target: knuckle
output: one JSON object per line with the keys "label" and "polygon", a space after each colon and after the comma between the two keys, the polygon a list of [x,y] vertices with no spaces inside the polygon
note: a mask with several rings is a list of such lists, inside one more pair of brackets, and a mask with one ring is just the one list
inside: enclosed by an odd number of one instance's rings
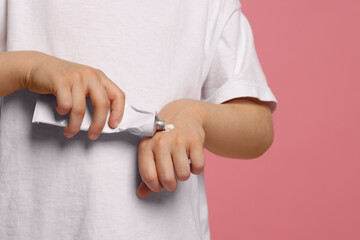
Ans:
{"label": "knuckle", "polygon": [[55,90],[59,88],[60,86],[64,86],[64,84],[68,79],[68,78],[65,72],[62,72],[58,73],[55,77],[54,75],[54,80]]}
{"label": "knuckle", "polygon": [[84,106],[74,106],[72,109],[72,111],[74,114],[83,116],[85,114],[86,110]]}
{"label": "knuckle", "polygon": [[166,139],[162,137],[160,137],[156,139],[154,144],[156,149],[159,150],[161,150],[165,148],[167,143],[166,144]]}
{"label": "knuckle", "polygon": [[97,68],[92,68],[96,73],[98,75],[105,75],[105,73],[101,70]]}
{"label": "knuckle", "polygon": [[63,99],[59,101],[57,102],[59,103],[57,103],[60,108],[67,111],[71,109],[72,107],[71,99],[70,98],[67,98]]}
{"label": "knuckle", "polygon": [[174,141],[173,143],[176,148],[177,146],[177,148],[182,146],[184,145],[184,141],[182,137],[178,136],[176,136],[173,141]]}
{"label": "knuckle", "polygon": [[84,73],[89,76],[97,79],[99,78],[97,71],[97,70],[91,67],[85,67],[82,69],[83,73]]}
{"label": "knuckle", "polygon": [[205,162],[203,161],[194,161],[191,163],[194,174],[200,174],[204,168],[205,166]]}
{"label": "knuckle", "polygon": [[114,91],[115,97],[121,100],[124,100],[125,98],[125,94],[118,88],[119,89]]}
{"label": "knuckle", "polygon": [[82,81],[82,74],[78,71],[74,71],[70,73],[70,77],[72,81]]}
{"label": "knuckle", "polygon": [[140,175],[142,175],[142,179],[146,182],[152,185],[156,184],[158,180],[156,174],[149,171],[145,171]]}
{"label": "knuckle", "polygon": [[145,150],[147,148],[147,144],[146,141],[141,141],[138,147],[138,151],[140,152]]}
{"label": "knuckle", "polygon": [[123,99],[125,99],[125,94],[119,87],[119,89],[118,93],[120,98]]}
{"label": "knuckle", "polygon": [[98,108],[104,108],[108,109],[110,106],[110,100],[105,98],[101,98],[97,100],[95,100],[93,105]]}
{"label": "knuckle", "polygon": [[188,138],[189,144],[194,145],[198,144],[199,140],[198,136],[195,134],[190,134]]}
{"label": "knuckle", "polygon": [[203,168],[204,170],[205,165],[205,161],[201,160],[203,161],[200,161],[196,162],[196,164],[197,168],[202,170]]}
{"label": "knuckle", "polygon": [[174,178],[172,176],[168,175],[164,175],[161,177],[161,181],[164,185],[168,185],[168,186],[172,185],[173,181],[174,183]]}

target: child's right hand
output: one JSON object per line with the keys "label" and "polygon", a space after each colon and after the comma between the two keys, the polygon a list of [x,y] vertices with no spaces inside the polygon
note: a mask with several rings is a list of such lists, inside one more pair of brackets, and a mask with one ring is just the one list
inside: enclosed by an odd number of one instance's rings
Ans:
{"label": "child's right hand", "polygon": [[33,57],[26,76],[22,82],[23,86],[31,91],[42,94],[51,94],[55,95],[57,100],[56,109],[59,114],[64,115],[71,111],[68,125],[64,129],[64,135],[69,138],[73,136],[79,131],[86,109],[86,96],[89,96],[94,109],[93,121],[90,126],[88,132],[88,137],[93,140],[97,139],[101,132],[106,122],[107,115],[110,107],[111,111],[109,121],[109,126],[115,128],[120,123],[124,112],[125,96],[124,92],[101,71],[97,69],[87,66],[67,61],[39,52],[33,52]]}

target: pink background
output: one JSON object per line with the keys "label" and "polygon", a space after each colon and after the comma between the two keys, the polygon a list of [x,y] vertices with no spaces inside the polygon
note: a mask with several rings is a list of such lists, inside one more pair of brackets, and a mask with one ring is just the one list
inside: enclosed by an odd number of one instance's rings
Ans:
{"label": "pink background", "polygon": [[257,51],[269,84],[279,102],[278,108],[273,115],[275,131],[274,143],[264,155],[257,159],[245,160],[222,158],[206,151],[205,179],[209,206],[211,240],[233,239],[260,240],[305,240],[333,239],[360,240],[360,234],[360,104],[360,0],[316,0],[241,0],[242,8],[253,29]]}

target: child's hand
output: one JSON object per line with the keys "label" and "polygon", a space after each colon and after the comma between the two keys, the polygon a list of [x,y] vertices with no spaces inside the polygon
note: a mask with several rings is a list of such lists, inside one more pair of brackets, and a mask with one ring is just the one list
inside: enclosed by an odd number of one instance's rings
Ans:
{"label": "child's hand", "polygon": [[94,108],[94,112],[93,121],[90,126],[88,132],[88,138],[95,140],[99,136],[106,122],[106,119],[110,106],[111,110],[109,121],[110,127],[116,128],[123,116],[125,100],[125,93],[100,70],[83,65],[66,61],[43,53],[34,52],[27,76],[23,81],[23,85],[30,90],[42,94],[51,94],[55,95],[57,100],[56,109],[59,114],[66,115],[71,109],[69,123],[64,129],[64,135],[69,138],[75,135],[80,129],[86,109],[86,96],[89,96]]}
{"label": "child's hand", "polygon": [[[190,171],[194,174],[200,174],[204,168],[205,162],[203,148],[205,137],[205,133],[203,127],[203,122],[191,99],[181,99],[168,104],[160,111],[158,115],[160,119],[164,120],[169,124],[174,124],[174,130],[158,132],[152,137],[144,137],[139,144],[138,153],[139,170],[142,180],[137,190],[137,194],[140,198],[144,198],[153,192],[159,192],[165,189],[171,192],[175,191],[177,187],[177,182],[176,178],[181,181],[187,180],[190,176]],[[188,163],[190,158],[191,164]]]}

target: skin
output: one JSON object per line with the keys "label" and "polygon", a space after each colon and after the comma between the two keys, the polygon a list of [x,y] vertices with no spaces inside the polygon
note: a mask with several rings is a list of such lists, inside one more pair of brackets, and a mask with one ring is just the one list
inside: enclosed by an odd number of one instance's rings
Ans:
{"label": "skin", "polygon": [[[250,159],[260,157],[273,143],[273,125],[271,112],[267,104],[254,98],[245,97],[230,100],[222,104],[216,104],[190,99],[181,99],[171,102],[163,107],[159,113],[159,118],[174,125],[175,129],[168,132],[158,132],[151,138],[142,138],[139,145],[138,154],[139,169],[142,180],[136,192],[138,197],[145,198],[153,192],[159,192],[165,189],[170,192],[176,191],[178,181],[185,181],[189,179],[191,173],[197,175],[203,171],[205,164],[203,149],[204,147],[215,154],[224,157],[239,159]],[[188,163],[191,158],[191,164]]]}
{"label": "skin", "polygon": [[4,52],[0,53],[0,96],[4,96],[21,89],[27,88],[31,91],[41,94],[52,94],[56,96],[57,100],[56,109],[59,114],[64,115],[70,111],[69,123],[64,129],[64,135],[69,138],[73,137],[80,129],[81,123],[86,111],[86,97],[88,95],[94,107],[93,121],[88,129],[88,137],[92,140],[97,139],[106,123],[106,118],[110,107],[111,111],[109,121],[110,127],[115,128],[120,122],[124,113],[125,96],[124,92],[100,70],[87,66],[66,61],[43,53],[32,51],[20,51],[18,52]]}
{"label": "skin", "polygon": [[[260,157],[272,145],[274,134],[272,117],[268,104],[252,97],[242,97],[229,100],[221,104],[215,104],[192,99],[179,99],[171,102],[164,106],[158,114],[159,118],[174,125],[176,129],[166,132],[158,132],[152,137],[145,137],[141,139],[138,149],[139,170],[142,180],[136,192],[138,198],[145,198],[153,192],[159,192],[165,190],[172,192],[176,190],[178,181],[187,181],[192,174],[199,175],[205,167],[204,148],[220,156],[237,159],[250,159]],[[56,96],[57,100],[56,110],[61,114],[66,114],[70,111],[69,125],[64,128],[64,135],[70,138],[78,132],[85,112],[85,97],[89,96],[94,106],[94,119],[89,129],[89,138],[95,140],[99,135],[104,127],[108,110],[112,109],[109,121],[110,127],[116,127],[122,119],[125,101],[125,94],[102,71],[83,65],[62,60],[39,52],[25,51],[0,53],[0,96],[5,96],[23,88],[42,94],[52,94]]]}

